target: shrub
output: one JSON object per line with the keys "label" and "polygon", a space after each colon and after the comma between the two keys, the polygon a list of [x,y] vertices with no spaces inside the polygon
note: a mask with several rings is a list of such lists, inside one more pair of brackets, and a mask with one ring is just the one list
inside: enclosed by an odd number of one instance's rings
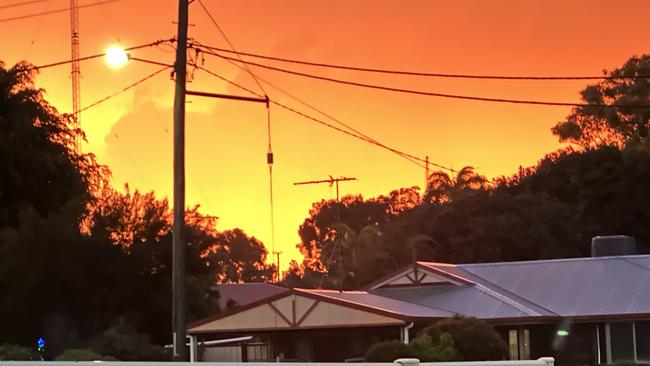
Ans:
{"label": "shrub", "polygon": [[449,333],[442,333],[436,342],[434,342],[432,337],[427,334],[421,334],[412,341],[410,345],[416,356],[421,362],[434,362],[457,361],[463,360],[459,351],[455,348],[453,339]]}
{"label": "shrub", "polygon": [[404,358],[417,358],[416,354],[412,347],[397,340],[393,340],[391,341],[387,341],[375,344],[369,348],[364,357],[366,362],[392,362],[397,359]]}
{"label": "shrub", "polygon": [[91,341],[91,348],[96,352],[106,355],[110,355],[122,361],[168,361],[170,358],[166,355],[162,347],[154,344],[149,336],[138,332],[132,324],[123,319],[118,319],[115,324]]}
{"label": "shrub", "polygon": [[19,346],[14,344],[5,343],[0,346],[0,361],[28,361],[41,360],[41,356],[34,350],[28,347]]}
{"label": "shrub", "polygon": [[91,350],[87,349],[67,349],[60,355],[54,360],[56,361],[115,361],[116,359],[110,356],[105,357],[98,354]]}
{"label": "shrub", "polygon": [[507,347],[505,342],[492,326],[483,321],[473,318],[469,318],[458,316],[454,316],[456,317],[444,319],[425,328],[420,333],[420,335],[427,335],[434,339],[440,339],[444,332],[451,335],[455,347],[460,353],[464,361],[470,361],[503,360],[507,354]]}

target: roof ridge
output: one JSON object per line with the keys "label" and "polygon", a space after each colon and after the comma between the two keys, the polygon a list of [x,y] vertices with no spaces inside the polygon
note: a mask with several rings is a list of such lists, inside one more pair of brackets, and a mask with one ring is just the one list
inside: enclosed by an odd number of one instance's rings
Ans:
{"label": "roof ridge", "polygon": [[[383,311],[395,314],[400,314],[392,310],[384,309],[380,307],[375,306],[353,301],[349,299],[335,297],[329,296],[326,294],[317,292],[313,292],[314,289],[294,289],[300,292],[307,292],[319,296],[331,298],[335,300],[344,302],[354,304],[365,307]],[[418,307],[440,311],[452,314],[455,314],[456,312],[448,310],[435,307],[429,306],[424,305],[390,297],[372,293],[367,291],[359,291],[358,293],[364,293],[370,295],[379,297],[390,300],[407,304]],[[328,293],[351,293],[351,291],[346,291],[340,292],[337,290],[328,290]]]}
{"label": "roof ridge", "polygon": [[[468,271],[461,267],[455,267],[464,272],[466,277],[472,278],[475,285],[488,295],[511,306],[520,311],[532,316],[539,315],[544,315],[539,312],[540,309],[554,315],[558,315],[558,314],[538,304],[520,296],[494,283],[483,277],[469,271]],[[488,284],[492,287],[489,287],[485,284]]]}
{"label": "roof ridge", "polygon": [[[583,261],[600,260],[630,259],[639,258],[646,258],[650,257],[650,254],[637,254],[633,255],[608,256],[590,257],[580,257],[566,258],[544,259],[533,260],[511,261],[492,262],[474,263],[465,263],[452,265],[457,268],[472,267],[492,266],[513,265],[534,264],[538,263],[561,262]],[[431,263],[435,263],[439,265],[435,262],[428,262]]]}

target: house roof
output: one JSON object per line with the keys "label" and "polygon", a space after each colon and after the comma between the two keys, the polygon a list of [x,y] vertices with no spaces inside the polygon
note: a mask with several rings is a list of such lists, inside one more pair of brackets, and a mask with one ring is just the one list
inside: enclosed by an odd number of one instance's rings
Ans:
{"label": "house roof", "polygon": [[403,301],[386,296],[382,296],[364,291],[345,291],[341,292],[334,290],[316,290],[298,289],[296,291],[310,293],[325,298],[335,299],[342,302],[355,305],[362,306],[369,309],[376,309],[390,313],[402,315],[412,319],[425,318],[443,318],[455,315],[455,313],[439,309],[433,306],[423,306],[413,302]]}
{"label": "house roof", "polygon": [[220,309],[225,310],[233,305],[244,306],[275,295],[288,291],[288,289],[271,284],[263,283],[240,283],[236,284],[219,284],[215,287],[219,293],[219,303]]}
{"label": "house roof", "polygon": [[460,269],[486,282],[487,286],[507,296],[524,300],[560,317],[577,317],[644,314],[650,314],[650,255],[637,255],[635,256],[621,256],[548,260],[520,262],[458,265]]}
{"label": "house roof", "polygon": [[609,319],[650,318],[650,255],[622,256],[472,264],[453,264],[421,262],[394,273],[371,285],[367,291],[347,291],[288,289],[266,284],[239,284],[218,286],[222,298],[235,300],[240,306],[196,322],[194,328],[229,317],[231,329],[236,329],[237,315],[255,309],[283,319],[284,323],[273,322],[278,329],[293,329],[303,327],[349,327],[348,322],[364,317],[367,321],[357,324],[366,326],[394,324],[404,324],[410,321],[448,317],[457,314],[498,322],[521,322],[555,320],[562,318],[587,319]]}
{"label": "house roof", "polygon": [[418,304],[427,307],[431,306],[445,310],[453,315],[460,314],[484,319],[505,318],[526,317],[535,315],[518,308],[473,286],[440,285],[440,286],[394,287],[381,288],[373,291],[374,294],[401,300],[405,302]]}

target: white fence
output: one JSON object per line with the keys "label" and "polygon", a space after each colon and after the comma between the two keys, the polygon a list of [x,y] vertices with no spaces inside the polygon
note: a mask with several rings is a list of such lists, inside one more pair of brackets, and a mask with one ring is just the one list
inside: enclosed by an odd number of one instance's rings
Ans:
{"label": "white fence", "polygon": [[[273,363],[266,362],[262,363],[258,362],[243,363],[221,362],[200,362],[201,366],[354,366],[396,366],[395,364],[402,366],[554,366],[554,360],[551,356],[536,360],[514,361],[495,361],[473,362],[451,362],[429,363],[420,363],[415,359],[404,359],[395,361],[395,363],[311,363],[301,362],[289,363],[285,362]],[[67,361],[0,361],[0,366],[67,366],[71,365],[76,366],[197,366],[196,363],[184,362],[142,362],[114,361],[73,362]]]}

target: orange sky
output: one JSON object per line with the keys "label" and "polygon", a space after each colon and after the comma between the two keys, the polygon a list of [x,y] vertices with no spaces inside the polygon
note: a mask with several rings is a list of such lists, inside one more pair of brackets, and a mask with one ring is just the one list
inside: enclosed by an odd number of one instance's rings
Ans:
{"label": "orange sky", "polygon": [[[447,73],[558,75],[595,75],[622,64],[629,56],[646,52],[649,1],[460,1],[330,0],[226,1],[204,0],[237,49],[275,56],[350,65]],[[569,108],[480,103],[363,90],[256,69],[256,73],[388,145],[454,168],[470,164],[489,177],[514,172],[518,166],[534,164],[542,155],[560,146],[548,129],[569,113]],[[270,245],[266,124],[264,105],[232,101],[188,98],[187,129],[187,203],[199,203],[205,212],[219,217],[219,229],[239,227]],[[358,181],[341,184],[342,194],[380,195],[398,187],[423,185],[424,170],[390,153],[272,107],[277,247],[284,251],[282,262],[299,257],[297,229],[314,201],[335,196],[327,185],[293,187],[294,181],[322,179],[330,175],[358,177]],[[159,196],[170,195],[173,84],[166,73],[82,114],[82,125],[89,139],[83,150],[92,152],[113,171],[113,185],[156,191]],[[103,52],[109,44],[136,45],[175,35],[176,0],[124,0],[81,10],[81,56]],[[436,92],[520,99],[575,101],[585,82],[475,81],[382,76],[290,66],[299,70],[335,77]],[[9,65],[24,59],[38,65],[70,58],[68,14],[61,13],[0,24],[0,34],[4,34],[0,59]],[[109,70],[102,60],[82,62],[82,106],[112,93],[156,70],[157,66],[133,63],[120,70]],[[43,70],[36,83],[47,90],[47,97],[61,112],[71,111],[69,66]],[[190,36],[205,44],[228,47],[196,2],[190,9]],[[1,9],[1,18],[67,7],[67,0],[51,0],[20,7]],[[258,91],[250,77],[216,58],[206,58],[206,67]],[[224,93],[243,94],[211,76],[197,70],[191,89]],[[172,63],[174,52],[163,47],[132,52],[134,56]],[[305,111],[301,105],[268,87],[269,96]],[[18,1],[0,0],[0,6]]]}

